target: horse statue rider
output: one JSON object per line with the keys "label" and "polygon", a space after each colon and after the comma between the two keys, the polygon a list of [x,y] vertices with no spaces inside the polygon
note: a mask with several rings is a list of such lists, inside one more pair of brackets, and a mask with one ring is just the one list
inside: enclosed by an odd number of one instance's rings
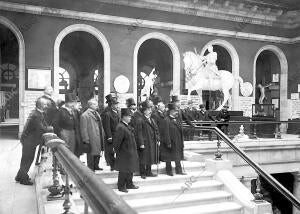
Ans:
{"label": "horse statue rider", "polygon": [[[200,99],[202,105],[202,90],[206,90],[213,91],[219,90],[223,92],[224,98],[222,103],[216,110],[221,110],[231,96],[229,92],[234,85],[235,79],[232,73],[228,71],[224,70],[219,70],[216,64],[217,58],[217,53],[213,51],[213,47],[211,44],[208,48],[208,54],[204,56],[198,54],[196,50],[194,52],[190,51],[183,53],[184,68],[186,72],[186,86],[185,86],[188,90],[188,100],[190,99],[190,95],[192,91],[196,90]],[[240,87],[243,88],[243,81],[241,77],[236,78],[240,82]],[[252,88],[251,91],[252,94]]]}

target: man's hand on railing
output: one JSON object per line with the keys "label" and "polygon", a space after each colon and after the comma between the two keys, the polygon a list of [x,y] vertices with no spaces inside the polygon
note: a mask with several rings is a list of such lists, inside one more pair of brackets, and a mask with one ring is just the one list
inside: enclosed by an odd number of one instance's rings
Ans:
{"label": "man's hand on railing", "polygon": [[140,147],[141,150],[145,149],[145,147],[146,146],[142,145]]}

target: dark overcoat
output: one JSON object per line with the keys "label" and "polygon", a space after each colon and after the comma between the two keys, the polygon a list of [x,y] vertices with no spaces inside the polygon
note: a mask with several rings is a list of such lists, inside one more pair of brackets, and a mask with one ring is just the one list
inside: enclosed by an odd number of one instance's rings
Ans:
{"label": "dark overcoat", "polygon": [[199,112],[198,110],[197,119],[199,121],[214,121],[214,119],[208,111],[204,111],[204,112],[200,110]]}
{"label": "dark overcoat", "polygon": [[153,118],[157,125],[159,133],[159,140],[162,141],[163,139],[164,131],[165,127],[164,123],[165,125],[165,114],[159,111],[155,110],[152,114],[151,117]]}
{"label": "dark overcoat", "polygon": [[98,112],[91,110],[93,109],[88,108],[80,117],[80,128],[82,140],[83,142],[90,143],[91,147],[91,151],[90,154],[93,155],[100,155],[100,153],[102,149],[104,138],[103,128],[102,123],[100,116]]}
{"label": "dark overcoat", "polygon": [[[165,129],[164,140],[162,141],[161,148],[161,160],[166,162],[171,161],[178,161],[183,160],[184,156],[183,149],[184,151],[184,146],[183,131],[182,126],[180,122],[174,118],[170,117],[172,116],[167,116],[165,120],[165,124],[166,128]],[[171,144],[171,149],[167,147],[170,147]]]}
{"label": "dark overcoat", "polygon": [[[157,143],[159,140],[159,133],[158,128],[155,122],[152,118],[150,118],[150,122],[143,114],[142,116],[137,118],[135,132],[136,130],[136,138],[138,150],[140,164],[144,164],[149,165],[157,163],[158,159],[158,148]],[[140,145],[144,145],[145,149],[140,149]]]}
{"label": "dark overcoat", "polygon": [[31,112],[31,113],[28,118],[24,127],[20,140],[24,147],[25,146],[30,146],[35,147],[43,142],[42,140],[42,136],[44,133],[53,131],[54,130],[50,127],[49,127],[45,119],[44,113],[36,109]]}
{"label": "dark overcoat", "polygon": [[137,148],[135,140],[134,131],[132,127],[122,122],[120,122],[117,126],[114,138],[113,139],[113,144],[116,155],[115,169],[118,171],[125,172],[134,172],[138,171],[138,159]]}
{"label": "dark overcoat", "polygon": [[108,139],[113,137],[116,131],[116,128],[119,122],[120,122],[120,118],[119,114],[111,109],[111,107],[107,107],[107,108],[103,113],[101,116],[103,120],[103,126],[105,134],[105,143],[104,147],[105,151],[111,152],[113,148],[113,146],[112,141],[108,143]]}

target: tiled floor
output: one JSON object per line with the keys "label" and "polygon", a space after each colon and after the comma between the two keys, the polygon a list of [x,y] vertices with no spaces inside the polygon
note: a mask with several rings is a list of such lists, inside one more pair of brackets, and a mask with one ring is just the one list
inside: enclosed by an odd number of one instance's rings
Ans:
{"label": "tiled floor", "polygon": [[[4,132],[0,130],[0,214],[37,214],[37,208],[35,190],[35,186],[29,186],[21,185],[15,182],[14,178],[18,170],[20,162],[21,155],[21,151],[22,147],[19,141],[15,138],[16,134],[12,132]],[[34,164],[31,169],[29,175],[33,174],[34,168]]]}

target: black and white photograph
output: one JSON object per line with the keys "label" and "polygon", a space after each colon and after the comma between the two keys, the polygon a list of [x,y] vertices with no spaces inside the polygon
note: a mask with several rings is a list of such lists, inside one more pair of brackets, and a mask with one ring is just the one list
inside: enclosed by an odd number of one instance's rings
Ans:
{"label": "black and white photograph", "polygon": [[0,214],[176,214],[300,214],[300,0],[25,0],[0,0]]}

